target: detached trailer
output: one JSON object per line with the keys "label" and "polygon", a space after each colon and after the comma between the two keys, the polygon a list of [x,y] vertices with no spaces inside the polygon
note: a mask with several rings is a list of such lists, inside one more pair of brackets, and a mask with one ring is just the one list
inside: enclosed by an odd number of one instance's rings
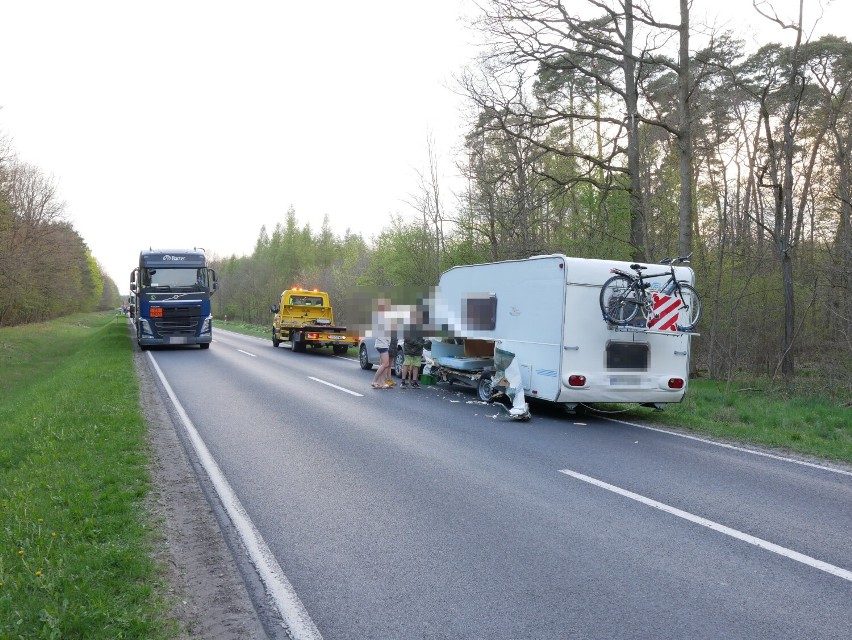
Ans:
{"label": "detached trailer", "polygon": [[[433,299],[432,323],[445,326],[452,337],[489,341],[499,348],[514,353],[521,370],[525,396],[560,403],[568,410],[574,410],[580,403],[637,403],[661,407],[682,401],[688,385],[691,334],[674,331],[657,331],[638,326],[617,327],[606,322],[601,311],[599,300],[600,289],[615,267],[630,272],[629,262],[575,258],[557,254],[532,257],[527,259],[455,267],[443,273]],[[689,267],[675,267],[677,279],[694,284],[694,273]]]}

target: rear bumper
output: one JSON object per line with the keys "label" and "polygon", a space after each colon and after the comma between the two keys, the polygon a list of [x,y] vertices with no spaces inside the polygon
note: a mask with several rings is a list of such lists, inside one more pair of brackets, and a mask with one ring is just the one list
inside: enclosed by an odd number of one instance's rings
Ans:
{"label": "rear bumper", "polygon": [[294,340],[317,346],[326,346],[345,345],[348,347],[354,347],[358,345],[358,339],[342,334],[338,334],[331,332],[281,328],[277,333],[279,340],[288,341]]}
{"label": "rear bumper", "polygon": [[601,383],[593,381],[583,388],[562,385],[556,402],[586,403],[681,403],[687,391],[686,387],[678,389],[669,389],[663,388],[659,385],[633,386]]}
{"label": "rear bumper", "polygon": [[302,341],[306,344],[318,346],[333,346],[344,345],[350,348],[353,347],[357,347],[358,343],[357,341],[349,339],[342,340],[324,339],[314,339],[306,338]]}

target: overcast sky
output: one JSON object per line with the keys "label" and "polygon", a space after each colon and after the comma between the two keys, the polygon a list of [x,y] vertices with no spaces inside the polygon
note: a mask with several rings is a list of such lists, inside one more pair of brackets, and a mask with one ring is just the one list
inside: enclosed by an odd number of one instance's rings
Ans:
{"label": "overcast sky", "polygon": [[[326,0],[322,2],[275,0],[149,0],[143,3],[117,0],[0,0],[0,132],[9,136],[20,160],[34,164],[57,180],[69,219],[123,293],[141,248],[203,247],[219,256],[250,254],[263,224],[272,229],[292,204],[300,224],[318,230],[326,213],[336,235],[348,228],[369,238],[379,233],[393,214],[414,215],[405,201],[417,190],[417,173],[427,167],[426,139],[431,131],[443,170],[449,175],[464,131],[463,103],[453,90],[453,78],[474,55],[473,38],[459,18],[472,7],[462,0]],[[694,0],[693,11],[743,30],[758,22],[746,0]],[[852,0],[836,0],[828,6],[822,30],[852,38]],[[652,8],[677,8],[677,0],[653,0]],[[776,0],[774,4],[791,15],[794,0]],[[767,37],[788,43],[777,28]],[[806,0],[806,11],[815,9],[817,0]]]}

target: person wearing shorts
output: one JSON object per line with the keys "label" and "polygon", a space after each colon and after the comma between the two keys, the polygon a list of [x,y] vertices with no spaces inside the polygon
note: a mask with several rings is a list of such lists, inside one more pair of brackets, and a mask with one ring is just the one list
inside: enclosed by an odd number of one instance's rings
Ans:
{"label": "person wearing shorts", "polygon": [[405,337],[403,344],[403,355],[402,380],[401,387],[405,388],[409,386],[412,388],[419,388],[420,386],[418,381],[423,352],[426,342],[423,338],[417,337]]}
{"label": "person wearing shorts", "polygon": [[390,378],[390,354],[389,356],[390,340],[385,336],[377,336],[375,340],[375,346],[380,358],[380,363],[373,380],[372,384],[372,388],[376,389],[385,388],[392,388],[394,385]]}

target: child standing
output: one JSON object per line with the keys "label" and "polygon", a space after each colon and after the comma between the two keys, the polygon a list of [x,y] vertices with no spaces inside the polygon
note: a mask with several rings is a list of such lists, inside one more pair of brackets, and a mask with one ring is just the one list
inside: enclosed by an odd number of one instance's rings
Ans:
{"label": "child standing", "polygon": [[401,387],[420,388],[419,381],[420,368],[422,361],[422,355],[427,341],[421,337],[406,337],[403,342],[403,354],[404,358],[403,362]]}

